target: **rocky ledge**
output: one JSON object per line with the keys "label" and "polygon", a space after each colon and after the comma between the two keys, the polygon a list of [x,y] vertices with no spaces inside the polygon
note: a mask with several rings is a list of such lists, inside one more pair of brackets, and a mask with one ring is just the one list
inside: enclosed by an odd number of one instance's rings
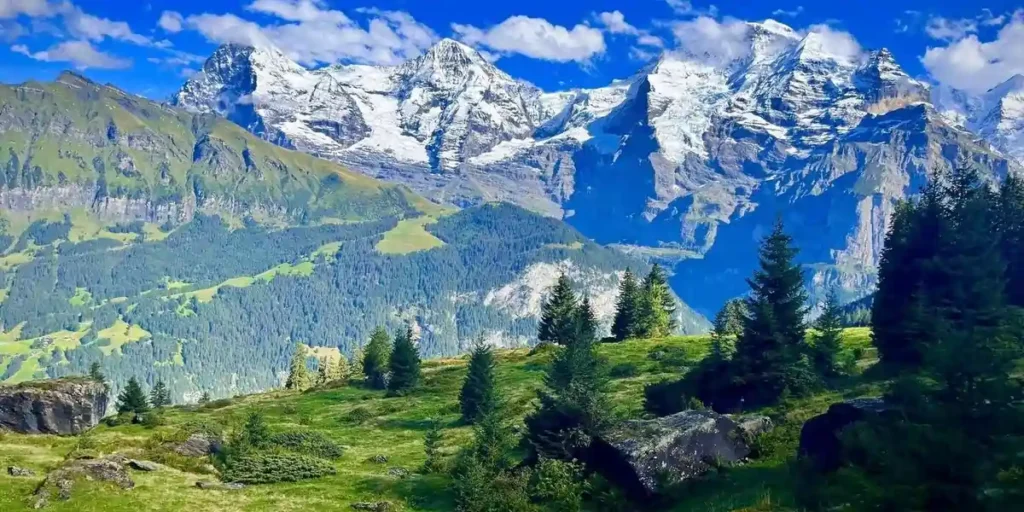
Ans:
{"label": "rocky ledge", "polygon": [[104,385],[89,379],[79,378],[68,378],[54,380],[30,382],[11,386],[0,386],[0,428],[26,434],[42,434],[75,435],[90,429],[98,423],[105,413],[108,403],[108,392]]}

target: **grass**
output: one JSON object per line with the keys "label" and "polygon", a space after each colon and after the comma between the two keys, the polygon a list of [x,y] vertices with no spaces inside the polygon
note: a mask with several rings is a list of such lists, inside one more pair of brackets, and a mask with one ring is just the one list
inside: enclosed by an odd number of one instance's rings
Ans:
{"label": "grass", "polygon": [[[192,510],[251,511],[262,510],[303,510],[348,511],[355,502],[386,500],[398,504],[403,511],[452,511],[452,498],[446,477],[416,473],[424,459],[422,438],[433,420],[442,422],[442,453],[449,458],[472,436],[470,428],[460,425],[457,397],[464,376],[467,357],[425,360],[423,386],[408,397],[386,397],[383,392],[352,385],[301,393],[281,390],[218,401],[204,406],[175,407],[166,411],[166,424],[151,430],[137,425],[100,426],[86,435],[99,453],[122,453],[139,458],[156,457],[152,449],[184,423],[198,420],[236,427],[250,411],[261,410],[273,431],[308,429],[321,432],[345,447],[345,455],[334,463],[338,474],[304,482],[249,486],[239,491],[205,491],[194,488],[195,481],[212,478],[200,471],[201,462],[170,460],[174,467],[151,473],[132,472],[137,487],[127,492],[94,482],[82,482],[70,501],[51,503],[51,511]],[[847,386],[765,411],[775,419],[777,450],[766,457],[707,477],[686,488],[676,499],[673,510],[784,510],[793,508],[788,462],[795,453],[801,423],[808,418],[824,411],[833,401],[878,390],[853,378]],[[709,339],[699,336],[649,340],[633,340],[599,347],[610,367],[633,368],[611,381],[609,391],[615,416],[623,418],[641,416],[644,385],[679,376],[706,354]],[[13,464],[33,468],[40,476],[18,479],[0,474],[0,510],[28,510],[28,497],[48,469],[55,467],[75,448],[76,439],[8,434],[0,438],[0,465]],[[497,380],[509,413],[518,420],[531,411],[552,353],[522,349],[498,351]],[[848,351],[863,345],[867,330],[852,329],[844,339]],[[406,480],[389,476],[388,469],[398,467],[412,471]],[[367,460],[376,455],[387,456],[388,464],[374,464]]]}
{"label": "grass", "polygon": [[150,336],[150,333],[141,327],[133,324],[129,324],[118,318],[113,325],[97,332],[97,338],[109,340],[109,344],[102,345],[98,348],[107,356],[111,355],[115,350],[119,351],[122,346],[128,343],[136,342]]}
{"label": "grass", "polygon": [[443,246],[444,242],[424,229],[428,225],[437,221],[434,217],[422,216],[411,219],[405,219],[399,222],[397,226],[386,233],[383,238],[375,247],[378,252],[386,254],[407,254]]}
{"label": "grass", "polygon": [[[279,276],[306,277],[311,276],[315,268],[314,262],[309,261],[303,261],[296,264],[283,263],[254,276],[239,276],[228,279],[214,286],[167,296],[171,298],[177,298],[183,296],[190,299],[194,297],[201,303],[206,303],[213,300],[221,288],[226,287],[245,288],[261,282],[267,283]],[[187,283],[168,281],[168,290],[187,287]],[[182,283],[182,286],[171,288],[171,283]]]}
{"label": "grass", "polygon": [[84,306],[92,302],[92,295],[87,289],[79,286],[76,290],[75,295],[70,298],[69,301],[70,304],[75,307]]}

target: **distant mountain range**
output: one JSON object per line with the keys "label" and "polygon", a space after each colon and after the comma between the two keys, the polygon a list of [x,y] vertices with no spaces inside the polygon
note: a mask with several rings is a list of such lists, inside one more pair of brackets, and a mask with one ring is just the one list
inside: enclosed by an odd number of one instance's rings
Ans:
{"label": "distant mountain range", "polygon": [[267,141],[342,163],[369,176],[404,184],[434,201],[463,206],[501,199],[568,222],[590,238],[675,264],[674,286],[685,300],[707,314],[745,289],[743,280],[755,263],[756,240],[779,215],[784,219],[801,249],[815,293],[837,285],[848,300],[870,292],[889,217],[896,201],[918,190],[931,173],[968,163],[995,177],[1020,170],[1024,153],[1024,78],[1017,76],[981,97],[934,88],[905,74],[886,49],[868,52],[835,51],[820,32],[802,33],[770,20],[746,25],[746,49],[728,60],[683,52],[666,53],[633,76],[601,88],[547,92],[507,75],[470,47],[449,39],[441,40],[421,56],[394,67],[339,65],[311,70],[297,64],[275,49],[229,45],[219,48],[173,98],[171,103],[195,112],[220,114]]}

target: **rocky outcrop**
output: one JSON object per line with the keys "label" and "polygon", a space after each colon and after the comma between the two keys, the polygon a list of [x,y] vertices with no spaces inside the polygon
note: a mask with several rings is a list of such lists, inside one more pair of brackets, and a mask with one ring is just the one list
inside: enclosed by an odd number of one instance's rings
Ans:
{"label": "rocky outcrop", "polygon": [[127,470],[128,460],[119,454],[99,459],[86,459],[72,461],[49,473],[46,478],[39,486],[35,492],[35,509],[45,508],[54,496],[61,501],[70,500],[76,481],[83,479],[112,483],[125,490],[134,488],[135,484]]}
{"label": "rocky outcrop", "polygon": [[657,419],[628,421],[612,429],[606,434],[593,440],[587,455],[588,461],[607,478],[620,486],[633,497],[646,498],[664,491],[665,487],[697,477],[720,465],[741,462],[751,453],[748,444],[747,429],[754,429],[761,433],[769,428],[770,420],[746,418],[746,429],[732,419],[709,410],[689,410]]}
{"label": "rocky outcrop", "polygon": [[10,386],[0,386],[0,427],[20,433],[39,434],[75,435],[91,428],[98,423],[106,411],[108,402],[108,391],[103,384],[88,379],[76,378],[33,382]]}
{"label": "rocky outcrop", "polygon": [[220,439],[203,433],[194,433],[188,437],[185,441],[172,447],[173,451],[181,455],[189,457],[201,457],[217,453],[220,450],[222,443]]}
{"label": "rocky outcrop", "polygon": [[814,468],[822,472],[829,472],[839,468],[843,460],[842,433],[850,426],[892,409],[882,398],[860,398],[837,403],[830,406],[826,413],[812,418],[805,423],[801,430],[799,449],[799,456],[809,461]]}

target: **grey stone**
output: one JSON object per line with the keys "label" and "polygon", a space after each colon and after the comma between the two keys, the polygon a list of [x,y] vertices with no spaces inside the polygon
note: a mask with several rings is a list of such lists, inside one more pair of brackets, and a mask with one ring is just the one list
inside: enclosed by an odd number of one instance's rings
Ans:
{"label": "grey stone", "polygon": [[29,469],[16,466],[8,466],[7,471],[10,476],[19,477],[23,477],[34,476],[35,472]]}
{"label": "grey stone", "polygon": [[690,410],[657,419],[627,421],[611,429],[608,433],[594,439],[588,451],[589,462],[608,479],[618,484],[634,497],[648,497],[664,491],[664,487],[698,477],[723,464],[742,462],[750,453],[743,429],[728,417],[709,410]]}
{"label": "grey stone", "polygon": [[381,501],[377,502],[357,502],[352,504],[351,508],[355,510],[374,512],[389,512],[397,509],[392,503],[385,501]]}
{"label": "grey stone", "polygon": [[389,461],[388,460],[387,456],[381,454],[378,454],[373,456],[367,461],[374,463],[379,464],[385,464]]}
{"label": "grey stone", "polygon": [[387,474],[390,476],[395,477],[401,479],[407,478],[410,473],[408,469],[397,467],[393,467],[388,469]]}
{"label": "grey stone", "polygon": [[196,457],[204,456],[216,453],[220,449],[221,441],[213,437],[199,433],[193,433],[187,440],[173,448],[173,451],[183,456]]}
{"label": "grey stone", "polygon": [[105,413],[108,401],[107,390],[102,384],[91,380],[79,378],[64,379],[33,382],[10,386],[0,386],[0,427],[20,433],[29,434],[42,434],[75,435],[90,429],[98,423]]}
{"label": "grey stone", "polygon": [[736,416],[732,418],[742,432],[745,438],[748,442],[761,435],[769,432],[775,427],[772,421],[768,416],[754,415],[745,415],[741,416]]}
{"label": "grey stone", "polygon": [[128,465],[133,469],[148,472],[157,471],[162,467],[158,464],[150,461],[140,460],[133,460],[128,460]]}
{"label": "grey stone", "polygon": [[195,486],[200,489],[209,490],[240,490],[244,488],[244,484],[236,482],[224,483],[205,480],[200,480],[195,483]]}

